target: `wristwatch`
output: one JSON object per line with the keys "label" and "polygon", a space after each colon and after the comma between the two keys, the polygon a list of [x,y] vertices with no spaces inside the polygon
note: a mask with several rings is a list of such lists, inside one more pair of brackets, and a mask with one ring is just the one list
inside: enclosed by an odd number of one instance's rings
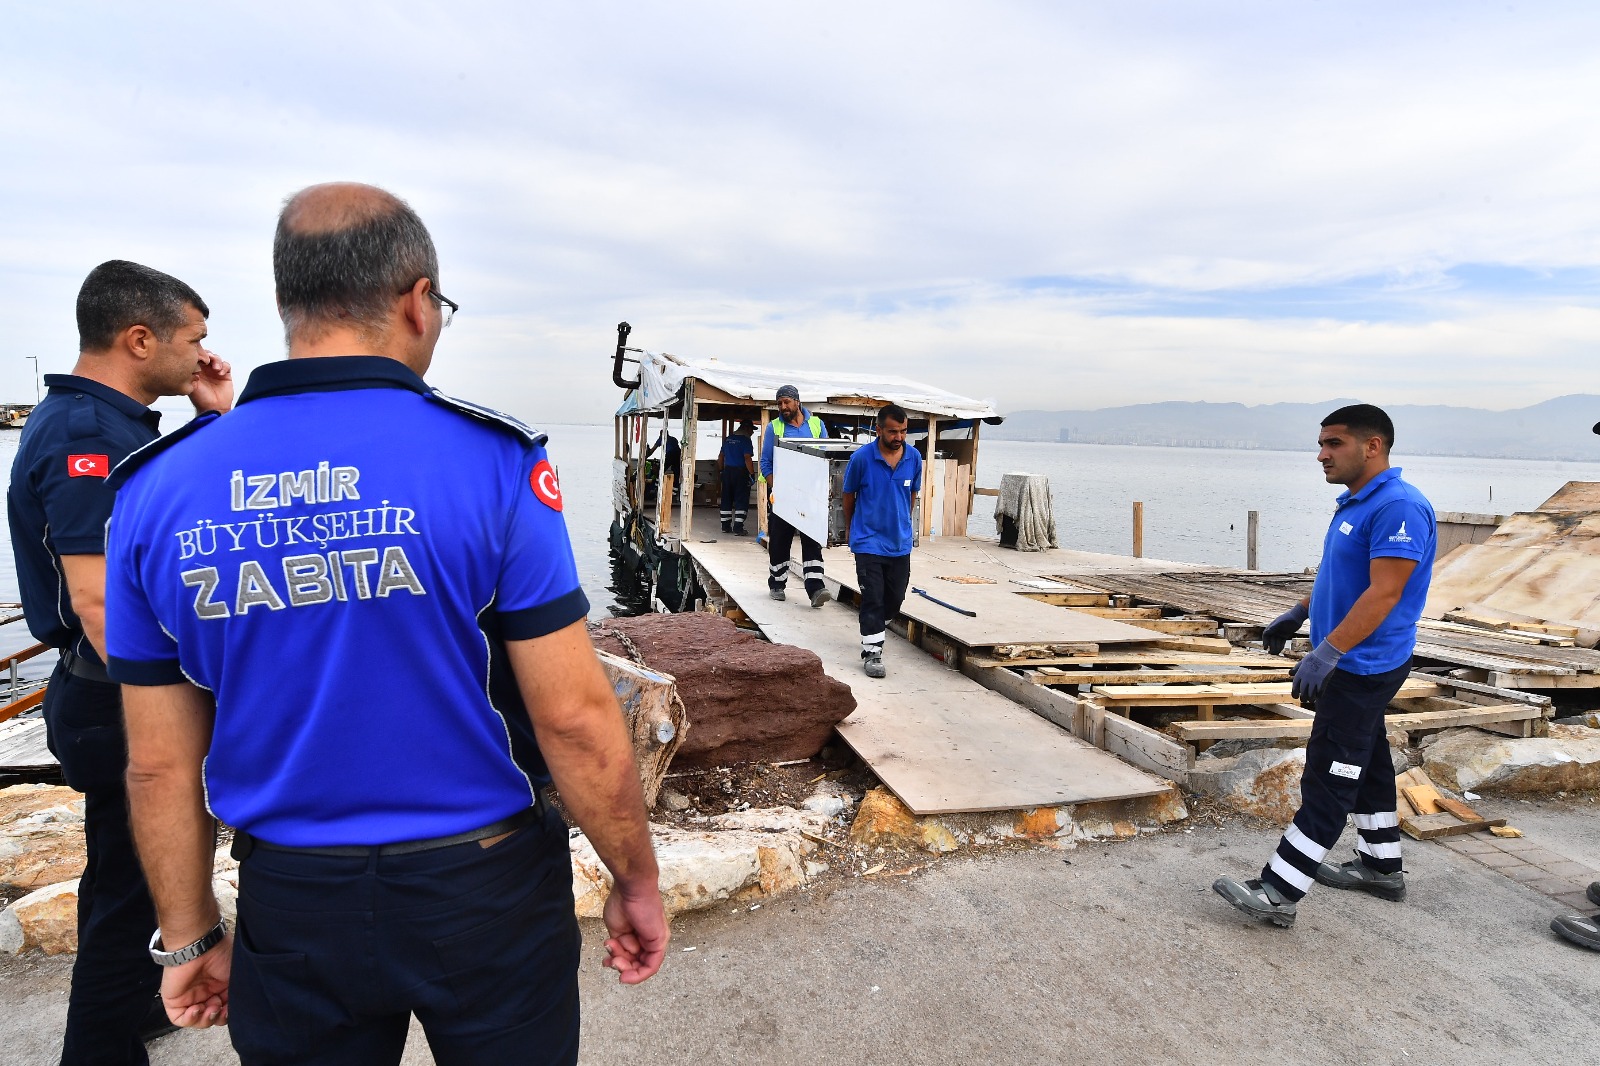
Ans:
{"label": "wristwatch", "polygon": [[149,952],[155,964],[165,967],[175,967],[189,962],[199,957],[222,941],[226,934],[226,922],[219,919],[218,924],[199,939],[186,947],[170,952],[161,949],[161,933],[159,928],[153,933],[149,946]]}

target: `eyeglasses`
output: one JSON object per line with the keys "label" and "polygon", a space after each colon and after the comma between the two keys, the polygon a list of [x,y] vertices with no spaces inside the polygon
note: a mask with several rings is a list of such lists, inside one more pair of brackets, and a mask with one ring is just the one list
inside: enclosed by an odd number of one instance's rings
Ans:
{"label": "eyeglasses", "polygon": [[[444,296],[431,286],[431,280],[428,295],[438,302],[442,309],[448,309],[443,322],[443,327],[448,327],[453,320],[453,316],[460,309],[457,303]],[[401,291],[398,295],[406,295],[410,293],[415,283]]]}

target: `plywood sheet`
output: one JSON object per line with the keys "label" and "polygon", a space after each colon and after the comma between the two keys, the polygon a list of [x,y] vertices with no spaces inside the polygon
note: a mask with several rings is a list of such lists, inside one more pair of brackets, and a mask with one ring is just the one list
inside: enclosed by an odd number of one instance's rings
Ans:
{"label": "plywood sheet", "polygon": [[0,726],[0,771],[36,770],[58,766],[57,759],[48,751],[45,723],[41,717],[15,719]]}
{"label": "plywood sheet", "polygon": [[889,636],[884,653],[890,676],[879,681],[866,678],[860,667],[858,614],[835,601],[813,610],[799,594],[781,603],[768,598],[766,587],[767,556],[748,541],[728,538],[711,543],[695,542],[685,546],[771,640],[807,648],[820,656],[827,673],[851,687],[858,709],[838,728],[842,736],[890,789],[916,814],[1019,809],[1157,794],[1171,787],[1168,782],[1134,768],[950,669],[896,636]]}

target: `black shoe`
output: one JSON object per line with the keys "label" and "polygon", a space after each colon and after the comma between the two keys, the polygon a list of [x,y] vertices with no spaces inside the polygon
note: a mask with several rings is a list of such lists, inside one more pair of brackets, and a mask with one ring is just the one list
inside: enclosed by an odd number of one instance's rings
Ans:
{"label": "black shoe", "polygon": [[167,1014],[161,997],[157,995],[140,1025],[139,1034],[141,1041],[147,1043],[167,1034],[178,1030],[179,1026],[171,1022]]}
{"label": "black shoe", "polygon": [[1314,875],[1316,882],[1336,889],[1350,889],[1364,891],[1383,899],[1396,902],[1404,900],[1406,892],[1403,872],[1385,874],[1372,870],[1358,859],[1346,862],[1337,866],[1324,862],[1320,863]]}
{"label": "black shoe", "polygon": [[1600,952],[1600,916],[1588,917],[1577,914],[1567,914],[1553,919],[1550,924],[1551,930],[1571,942]]}
{"label": "black shoe", "polygon": [[726,533],[733,532],[729,523],[721,523],[721,531]]}
{"label": "black shoe", "polygon": [[738,536],[746,536],[747,534],[745,529],[741,526],[735,526],[732,531],[733,535]]}
{"label": "black shoe", "polygon": [[1589,884],[1586,893],[1588,899],[1597,906],[1600,906],[1600,881]]}

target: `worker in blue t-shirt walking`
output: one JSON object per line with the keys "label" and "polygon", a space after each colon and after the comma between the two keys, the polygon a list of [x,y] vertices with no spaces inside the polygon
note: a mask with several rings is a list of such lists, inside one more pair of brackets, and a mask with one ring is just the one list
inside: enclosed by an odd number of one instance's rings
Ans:
{"label": "worker in blue t-shirt walking", "polygon": [[749,502],[750,488],[755,472],[753,439],[754,425],[747,420],[740,423],[737,429],[724,440],[717,462],[721,473],[721,531],[744,536]]}
{"label": "worker in blue t-shirt walking", "polygon": [[[1385,709],[1407,678],[1436,553],[1436,519],[1431,503],[1388,464],[1395,431],[1389,415],[1373,405],[1357,404],[1338,409],[1322,421],[1318,457],[1328,483],[1345,485],[1325,538],[1322,560],[1311,594],[1264,629],[1266,650],[1277,654],[1309,617],[1313,649],[1293,670],[1292,696],[1315,711],[1301,783],[1302,804],[1258,880],[1218,879],[1213,889],[1250,916],[1284,927],[1294,924],[1297,903],[1315,881],[1331,887],[1360,890],[1394,902],[1405,898],[1394,769],[1384,727]],[[1336,865],[1325,861],[1349,819],[1353,818],[1359,834],[1355,860]]]}
{"label": "worker in blue t-shirt walking", "polygon": [[877,411],[876,439],[854,452],[844,472],[842,504],[858,578],[863,668],[869,678],[886,677],[882,659],[887,622],[898,614],[909,584],[913,533],[910,510],[921,486],[922,458],[915,448],[906,447],[907,411],[892,403]]}

